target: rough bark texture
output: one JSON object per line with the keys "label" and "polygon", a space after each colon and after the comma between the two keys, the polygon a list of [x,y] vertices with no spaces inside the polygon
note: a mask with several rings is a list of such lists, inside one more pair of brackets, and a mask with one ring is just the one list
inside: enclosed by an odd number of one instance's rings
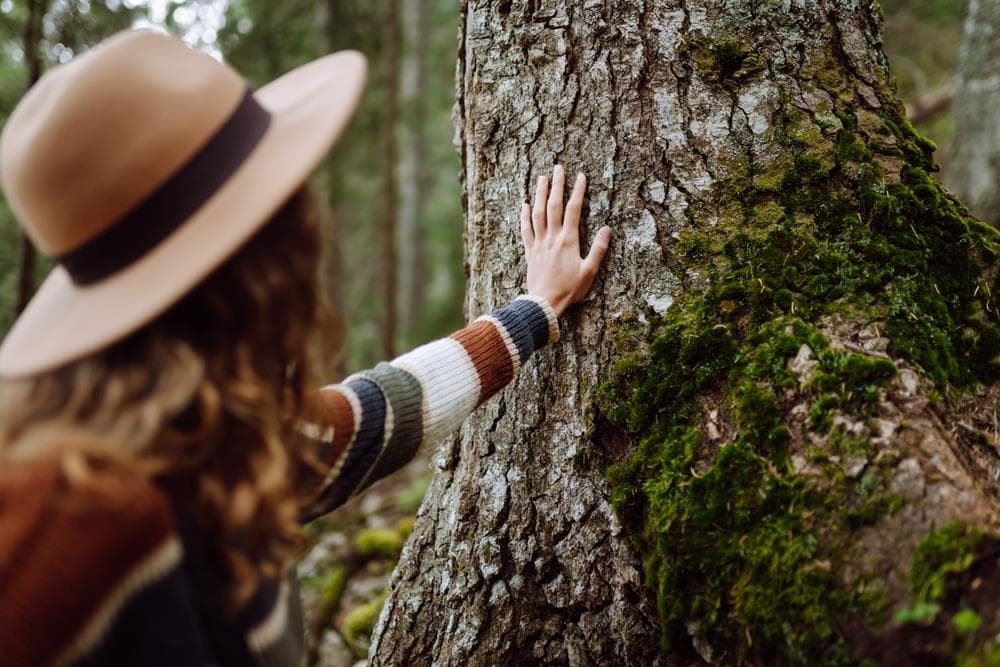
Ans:
{"label": "rough bark texture", "polygon": [[[1000,338],[996,307],[998,238],[932,182],[930,149],[904,119],[880,46],[878,9],[852,0],[651,2],[471,0],[462,6],[456,112],[467,202],[468,312],[475,315],[514,296],[524,285],[516,212],[537,177],[557,162],[590,175],[588,231],[608,222],[616,230],[608,260],[591,299],[566,315],[563,340],[531,361],[507,391],[480,409],[435,459],[435,477],[401,560],[372,645],[371,664],[651,664],[655,663],[834,664],[887,656],[910,641],[914,654],[957,650],[950,616],[959,610],[952,582],[927,593],[928,584],[982,565],[993,539],[966,524],[997,528],[998,456],[994,412]],[[974,653],[1000,630],[996,604],[978,605],[961,597],[983,623],[960,644]],[[945,610],[919,629],[892,625],[891,612],[927,603]],[[954,559],[929,557],[940,543]]]}
{"label": "rough bark texture", "polygon": [[976,215],[995,226],[1000,226],[1000,146],[1000,68],[1000,4],[994,0],[969,0],[963,34],[954,106],[954,128],[953,157],[946,172],[946,182]]}

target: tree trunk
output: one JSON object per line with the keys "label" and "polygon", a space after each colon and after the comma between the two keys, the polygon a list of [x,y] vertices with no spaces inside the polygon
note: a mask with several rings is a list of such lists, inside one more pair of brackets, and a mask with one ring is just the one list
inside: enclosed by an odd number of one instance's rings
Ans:
{"label": "tree trunk", "polygon": [[400,202],[398,221],[400,248],[399,313],[400,329],[408,336],[425,328],[420,326],[428,284],[426,229],[424,222],[427,194],[430,188],[427,165],[429,158],[426,139],[428,116],[427,112],[429,91],[428,60],[430,25],[428,0],[407,0],[405,4],[404,23],[407,51],[402,67],[403,79],[400,90],[407,113],[404,122],[406,137],[401,163]]}
{"label": "tree trunk", "polygon": [[[26,89],[30,89],[42,76],[42,56],[40,52],[40,43],[42,39],[42,23],[49,6],[49,0],[29,0],[27,18],[24,31],[22,48],[27,69],[27,82]],[[35,272],[37,256],[36,250],[27,235],[22,230],[19,241],[17,294],[14,313],[19,314],[26,308],[34,293],[35,287]]]}
{"label": "tree trunk", "polygon": [[1000,75],[996,66],[1000,59],[1000,4],[994,0],[969,0],[963,34],[954,106],[954,129],[953,154],[946,173],[946,182],[963,200],[974,214],[995,226],[1000,226],[1000,117],[996,110],[1000,107]]}
{"label": "tree trunk", "polygon": [[397,161],[397,142],[396,135],[399,112],[398,106],[400,61],[399,56],[400,29],[399,24],[399,0],[389,0],[384,15],[383,37],[385,77],[385,96],[382,120],[383,163],[382,210],[379,232],[382,268],[381,284],[383,309],[380,335],[382,344],[381,354],[386,358],[395,357],[398,313],[397,294],[398,284],[398,262],[396,245],[398,196]]}
{"label": "tree trunk", "polygon": [[905,120],[880,47],[880,23],[874,6],[843,0],[808,2],[765,0],[646,2],[480,0],[462,3],[456,117],[460,134],[467,213],[468,312],[472,316],[508,300],[525,285],[516,214],[536,179],[557,162],[591,177],[584,236],[606,222],[614,229],[611,251],[590,300],[566,314],[562,341],[529,362],[508,390],[478,410],[436,457],[434,479],[397,569],[370,655],[374,665],[557,664],[836,664],[986,650],[1000,628],[995,530],[1000,522],[1000,451],[996,431],[1000,337],[997,306],[1000,235],[975,220],[931,179],[931,148]]}

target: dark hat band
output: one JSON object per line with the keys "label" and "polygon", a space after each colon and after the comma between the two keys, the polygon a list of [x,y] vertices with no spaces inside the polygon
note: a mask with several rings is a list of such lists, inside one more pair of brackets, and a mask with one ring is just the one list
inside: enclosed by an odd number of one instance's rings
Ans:
{"label": "dark hat band", "polygon": [[151,195],[141,202],[107,229],[77,248],[54,259],[66,269],[75,284],[84,285],[95,283],[121,270],[143,256],[193,215],[204,203],[210,199],[246,160],[263,138],[270,124],[271,116],[252,96],[249,89],[240,103],[225,123],[186,164]]}

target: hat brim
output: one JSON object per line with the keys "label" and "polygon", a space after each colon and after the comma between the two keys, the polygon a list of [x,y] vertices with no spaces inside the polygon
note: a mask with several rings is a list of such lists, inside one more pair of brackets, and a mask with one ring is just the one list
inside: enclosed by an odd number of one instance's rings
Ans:
{"label": "hat brim", "polygon": [[356,51],[343,51],[321,58],[292,71],[253,93],[256,100],[272,114],[272,122],[258,146],[227,182],[183,224],[148,253],[124,269],[98,283],[77,287],[62,267],[54,268],[0,346],[0,377],[20,377],[47,371],[107,347],[137,330],[174,304],[240,248],[311,174],[347,124],[360,99],[367,71],[365,57]]}

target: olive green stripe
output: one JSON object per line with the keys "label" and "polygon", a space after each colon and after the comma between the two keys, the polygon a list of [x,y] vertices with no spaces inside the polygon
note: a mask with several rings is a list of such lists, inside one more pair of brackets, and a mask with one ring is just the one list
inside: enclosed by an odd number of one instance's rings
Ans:
{"label": "olive green stripe", "polygon": [[422,407],[423,399],[423,389],[419,381],[410,373],[383,361],[373,369],[363,372],[362,376],[377,384],[391,407],[393,417],[392,432],[379,457],[366,477],[358,487],[358,491],[401,468],[414,457],[420,445],[423,431]]}

